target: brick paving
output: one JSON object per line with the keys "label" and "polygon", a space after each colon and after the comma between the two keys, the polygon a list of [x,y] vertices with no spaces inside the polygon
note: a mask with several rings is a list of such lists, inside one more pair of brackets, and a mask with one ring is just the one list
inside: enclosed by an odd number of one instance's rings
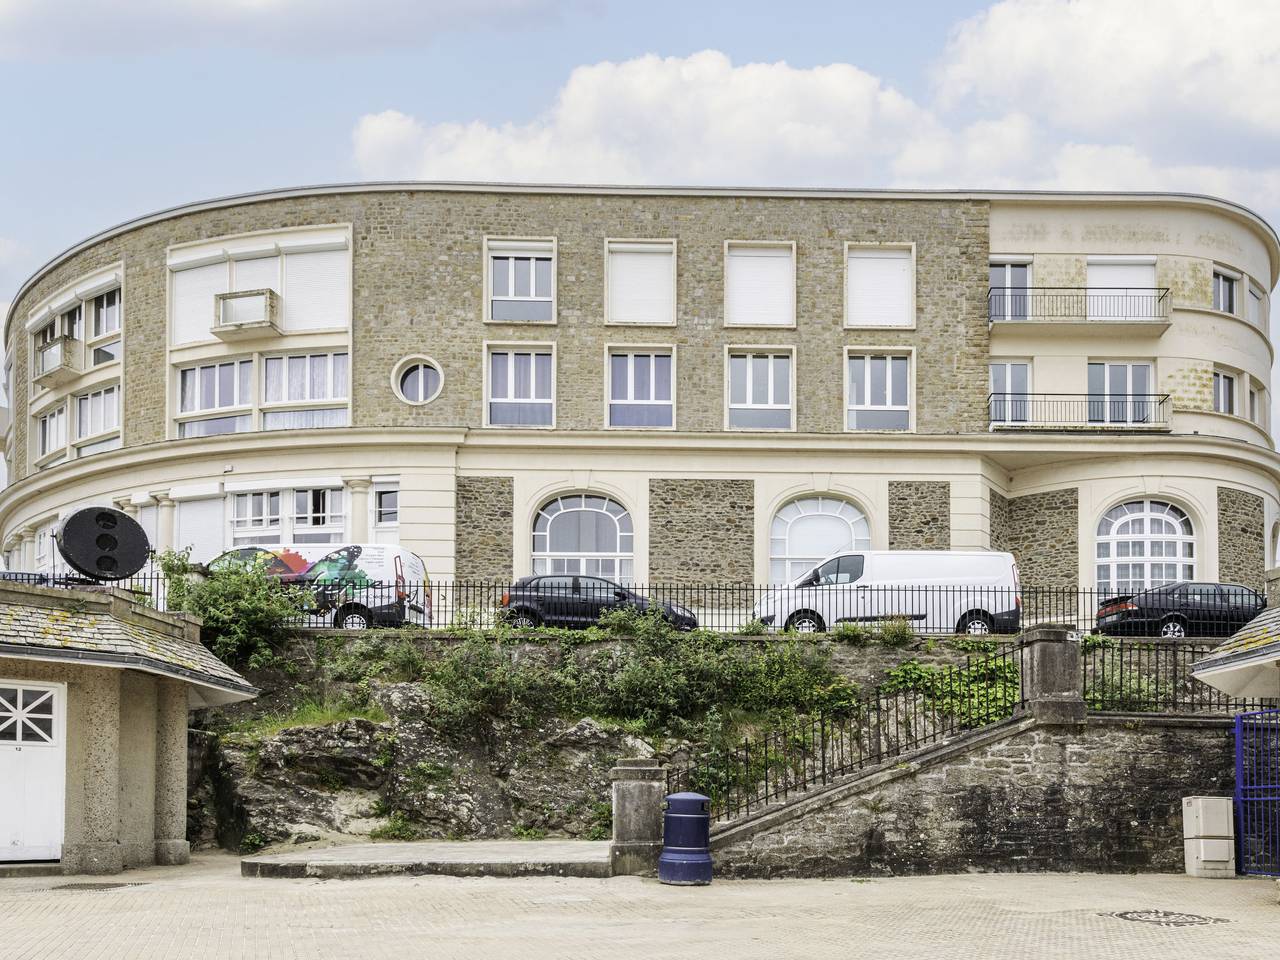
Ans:
{"label": "brick paving", "polygon": [[[720,881],[707,888],[672,888],[637,878],[612,879],[397,877],[342,881],[242,879],[236,857],[202,854],[189,867],[145,869],[109,878],[0,879],[0,955],[4,960],[240,958],[331,960],[362,958],[610,958],[857,958],[1036,958],[1227,958],[1268,954],[1280,940],[1280,911],[1274,882],[1266,880],[1199,881],[1179,876],[969,875],[848,881]],[[1190,927],[1121,920],[1109,913],[1156,909],[1215,918],[1224,922]],[[103,890],[58,890],[62,884],[100,882],[137,885]]]}

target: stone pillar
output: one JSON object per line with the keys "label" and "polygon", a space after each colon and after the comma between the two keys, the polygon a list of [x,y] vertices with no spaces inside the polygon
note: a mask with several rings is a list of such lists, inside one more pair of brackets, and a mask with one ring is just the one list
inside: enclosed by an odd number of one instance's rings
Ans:
{"label": "stone pillar", "polygon": [[66,873],[109,874],[121,872],[124,867],[124,850],[120,843],[120,711],[121,671],[98,669],[74,690],[81,700],[79,711],[83,720],[81,750],[83,769],[83,787],[78,796],[68,798],[68,805],[77,804],[79,816],[67,818],[80,824],[80,836],[67,835],[63,848],[63,866]]}
{"label": "stone pillar", "polygon": [[355,543],[366,543],[369,538],[369,494],[371,483],[370,478],[344,478],[349,498],[349,539]]}
{"label": "stone pillar", "polygon": [[178,680],[163,678],[157,680],[156,719],[155,826],[155,863],[162,865],[186,864],[190,858],[190,846],[186,837],[188,692],[186,685]]}
{"label": "stone pillar", "polygon": [[20,571],[33,571],[35,567],[35,549],[36,527],[25,527],[19,533],[19,553]]}
{"label": "stone pillar", "polygon": [[1268,607],[1280,606],[1280,567],[1274,567],[1266,571],[1265,578],[1266,600]]}
{"label": "stone pillar", "polygon": [[139,507],[133,503],[131,495],[123,497],[114,498],[112,502],[114,507],[137,520],[139,513]]}
{"label": "stone pillar", "polygon": [[612,871],[614,875],[651,876],[655,874],[662,844],[663,816],[662,806],[666,788],[666,771],[656,759],[623,759],[611,770],[613,825],[611,852]]}
{"label": "stone pillar", "polygon": [[150,492],[157,505],[157,541],[155,548],[158,552],[170,549],[174,549],[176,532],[176,503],[168,494],[167,490]]}
{"label": "stone pillar", "polygon": [[1023,692],[1027,702],[1021,711],[1044,723],[1079,723],[1085,719],[1086,711],[1082,689],[1082,662],[1080,645],[1076,634],[1067,627],[1052,624],[1033,627],[1021,635]]}

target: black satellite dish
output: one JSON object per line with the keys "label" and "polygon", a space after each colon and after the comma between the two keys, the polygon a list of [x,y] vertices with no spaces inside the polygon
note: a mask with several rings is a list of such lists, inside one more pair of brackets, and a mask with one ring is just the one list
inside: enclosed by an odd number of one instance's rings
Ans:
{"label": "black satellite dish", "polygon": [[62,521],[55,538],[59,552],[69,565],[80,574],[97,580],[118,581],[136,574],[147,562],[151,549],[147,534],[135,519],[115,508],[90,506],[73,512]]}

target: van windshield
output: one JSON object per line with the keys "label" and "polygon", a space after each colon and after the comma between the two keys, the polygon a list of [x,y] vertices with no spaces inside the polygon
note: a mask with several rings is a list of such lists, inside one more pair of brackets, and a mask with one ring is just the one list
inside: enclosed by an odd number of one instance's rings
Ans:
{"label": "van windshield", "polygon": [[864,570],[864,557],[860,555],[849,555],[831,559],[820,565],[814,572],[816,585],[846,584],[855,582],[862,577]]}

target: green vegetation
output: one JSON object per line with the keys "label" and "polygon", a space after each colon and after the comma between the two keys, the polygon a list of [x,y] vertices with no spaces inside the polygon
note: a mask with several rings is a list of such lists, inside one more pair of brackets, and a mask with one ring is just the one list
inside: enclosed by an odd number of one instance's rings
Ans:
{"label": "green vegetation", "polygon": [[383,710],[373,703],[358,704],[346,699],[332,700],[305,699],[290,710],[254,716],[231,725],[226,732],[240,735],[248,739],[261,739],[272,736],[285,729],[297,727],[317,727],[326,726],[355,718],[365,719],[377,723],[385,722],[387,717]]}
{"label": "green vegetation", "polygon": [[891,670],[879,689],[885,693],[908,691],[920,694],[930,709],[955,718],[962,727],[974,727],[1010,716],[1020,697],[1020,681],[1017,666],[1009,659],[990,657],[976,661],[965,667],[944,667],[926,666],[913,659]]}
{"label": "green vegetation", "polygon": [[425,834],[421,827],[412,822],[403,812],[394,809],[388,816],[386,822],[370,831],[370,839],[377,841],[413,841],[423,839]]}
{"label": "green vegetation", "polygon": [[867,646],[875,637],[874,633],[863,624],[849,621],[845,621],[836,624],[829,635],[833,641],[857,647]]}
{"label": "green vegetation", "polygon": [[915,632],[910,622],[905,618],[898,617],[887,621],[881,625],[879,633],[879,643],[885,647],[900,648],[909,645],[915,638]]}
{"label": "green vegetation", "polygon": [[1136,671],[1120,668],[1113,668],[1104,674],[1096,673],[1086,687],[1084,697],[1088,709],[1125,712],[1154,712],[1160,708],[1154,680]]}

